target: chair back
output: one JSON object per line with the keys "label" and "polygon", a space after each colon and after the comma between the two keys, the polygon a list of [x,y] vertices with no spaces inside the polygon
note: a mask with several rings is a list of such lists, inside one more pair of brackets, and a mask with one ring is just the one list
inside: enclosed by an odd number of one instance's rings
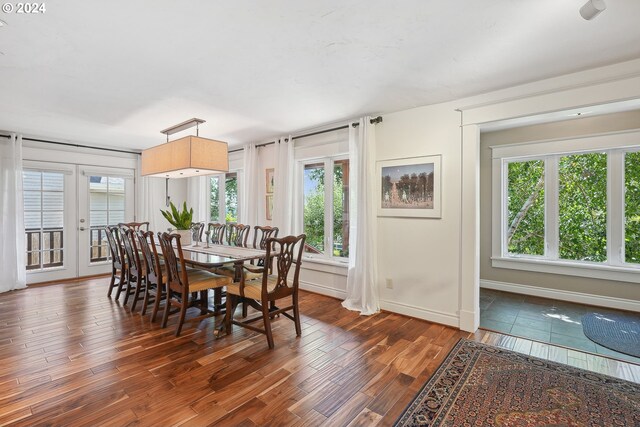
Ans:
{"label": "chair back", "polygon": [[246,247],[248,238],[249,232],[251,228],[249,225],[237,224],[228,224],[228,234],[227,241],[229,245],[244,247]]}
{"label": "chair back", "polygon": [[150,231],[146,231],[139,230],[136,234],[138,241],[139,247],[142,253],[147,276],[147,280],[151,283],[158,285],[162,284],[162,274],[160,262],[155,243],[154,237],[154,233]]}
{"label": "chair back", "polygon": [[202,237],[204,230],[205,224],[203,223],[196,222],[191,224],[190,229],[192,237],[192,241],[195,242],[200,242],[202,241]]}
{"label": "chair back", "polygon": [[119,223],[118,225],[120,228],[124,227],[133,229],[134,231],[145,230],[143,231],[148,231],[149,226],[149,222],[130,222],[126,223]]}
{"label": "chair back", "polygon": [[143,272],[143,268],[137,246],[135,232],[132,228],[128,228],[123,225],[120,229],[125,254],[127,258],[129,271],[132,276],[139,277]]}
{"label": "chair back", "polygon": [[124,256],[123,249],[121,243],[118,227],[114,226],[106,226],[105,229],[106,234],[111,254],[113,266],[117,268],[122,268],[124,265]]}
{"label": "chair back", "polygon": [[266,248],[266,240],[272,237],[277,237],[279,231],[278,227],[262,226],[254,226],[254,233],[253,248],[265,250]]}
{"label": "chair back", "polygon": [[[164,233],[158,233],[158,237],[164,259],[165,267],[165,279],[169,293],[174,292],[181,294],[183,298],[187,297],[188,291],[188,285],[187,270],[185,265],[184,258],[180,241],[180,235],[163,232]],[[177,250],[178,256],[175,255]],[[174,248],[175,241],[175,250]]]}
{"label": "chair back", "polygon": [[[275,257],[275,262],[274,275],[277,275],[275,288],[269,293],[274,295],[278,298],[297,292],[299,284],[299,277],[302,255],[306,238],[305,233],[298,236],[288,236],[280,238],[269,238],[266,242],[266,259],[270,260]],[[269,272],[265,268],[263,276],[262,291],[264,296],[267,292],[267,287]]]}
{"label": "chair back", "polygon": [[226,225],[218,223],[208,223],[208,229],[210,236],[209,236],[211,244],[223,244],[224,240]]}

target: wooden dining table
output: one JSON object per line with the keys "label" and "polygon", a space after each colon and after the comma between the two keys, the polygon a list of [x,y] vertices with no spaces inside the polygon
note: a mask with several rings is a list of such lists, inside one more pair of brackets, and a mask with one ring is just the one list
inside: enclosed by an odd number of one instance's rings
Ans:
{"label": "wooden dining table", "polygon": [[[182,246],[182,250],[186,266],[209,270],[232,264],[235,268],[235,274],[234,281],[237,282],[243,280],[243,266],[245,262],[255,261],[266,258],[266,250],[236,246],[216,244],[209,244],[208,247],[202,243],[198,243],[197,247],[194,244]],[[224,331],[224,321],[216,329],[213,334],[217,337],[222,336]],[[217,309],[221,301],[214,301],[214,310],[223,311]],[[230,315],[230,313],[225,313],[225,317]]]}

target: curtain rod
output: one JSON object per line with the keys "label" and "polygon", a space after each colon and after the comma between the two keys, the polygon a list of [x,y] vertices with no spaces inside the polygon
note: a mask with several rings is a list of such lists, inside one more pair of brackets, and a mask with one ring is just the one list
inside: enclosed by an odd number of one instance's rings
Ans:
{"label": "curtain rod", "polygon": [[[78,144],[58,142],[54,141],[40,139],[34,138],[22,137],[23,141],[39,142],[42,143],[50,144],[67,146],[79,148],[83,148],[115,152],[140,155],[140,152],[136,152],[124,150],[115,149],[98,147],[91,146]],[[10,135],[1,134],[0,137],[10,138]]]}
{"label": "curtain rod", "polygon": [[[299,139],[326,133],[330,132],[349,128],[349,125],[345,125],[337,127],[323,130],[322,130],[306,134],[292,136],[292,139]],[[378,116],[369,120],[371,124],[377,124],[382,122],[383,120],[382,116]],[[276,143],[276,141],[271,141],[269,142],[260,144],[256,144],[256,148],[272,145]],[[244,148],[240,148],[228,151],[228,153],[238,152],[244,150]],[[359,122],[355,122],[350,125],[355,128],[359,126]],[[285,138],[285,142],[287,142],[289,138]]]}

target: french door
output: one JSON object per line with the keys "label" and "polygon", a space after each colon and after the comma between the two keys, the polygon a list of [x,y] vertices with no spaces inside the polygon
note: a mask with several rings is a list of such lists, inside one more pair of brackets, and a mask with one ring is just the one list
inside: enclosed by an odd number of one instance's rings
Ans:
{"label": "french door", "polygon": [[78,264],[79,276],[87,276],[111,272],[111,265],[109,249],[104,227],[134,220],[134,170],[107,168],[99,168],[87,166],[78,166]]}
{"label": "french door", "polygon": [[130,169],[103,168],[71,164],[25,161],[23,176],[24,220],[26,240],[26,250],[25,257],[28,283],[55,281],[110,272],[110,254],[103,227],[134,220],[134,171]]}

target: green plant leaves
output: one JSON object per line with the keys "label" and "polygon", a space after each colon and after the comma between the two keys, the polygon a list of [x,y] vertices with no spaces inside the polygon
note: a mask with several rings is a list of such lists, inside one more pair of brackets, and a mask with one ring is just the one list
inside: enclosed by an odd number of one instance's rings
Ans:
{"label": "green plant leaves", "polygon": [[178,230],[188,230],[192,224],[193,214],[193,208],[187,210],[186,202],[183,203],[182,211],[178,211],[175,205],[170,201],[170,210],[160,210],[165,219],[173,226]]}

